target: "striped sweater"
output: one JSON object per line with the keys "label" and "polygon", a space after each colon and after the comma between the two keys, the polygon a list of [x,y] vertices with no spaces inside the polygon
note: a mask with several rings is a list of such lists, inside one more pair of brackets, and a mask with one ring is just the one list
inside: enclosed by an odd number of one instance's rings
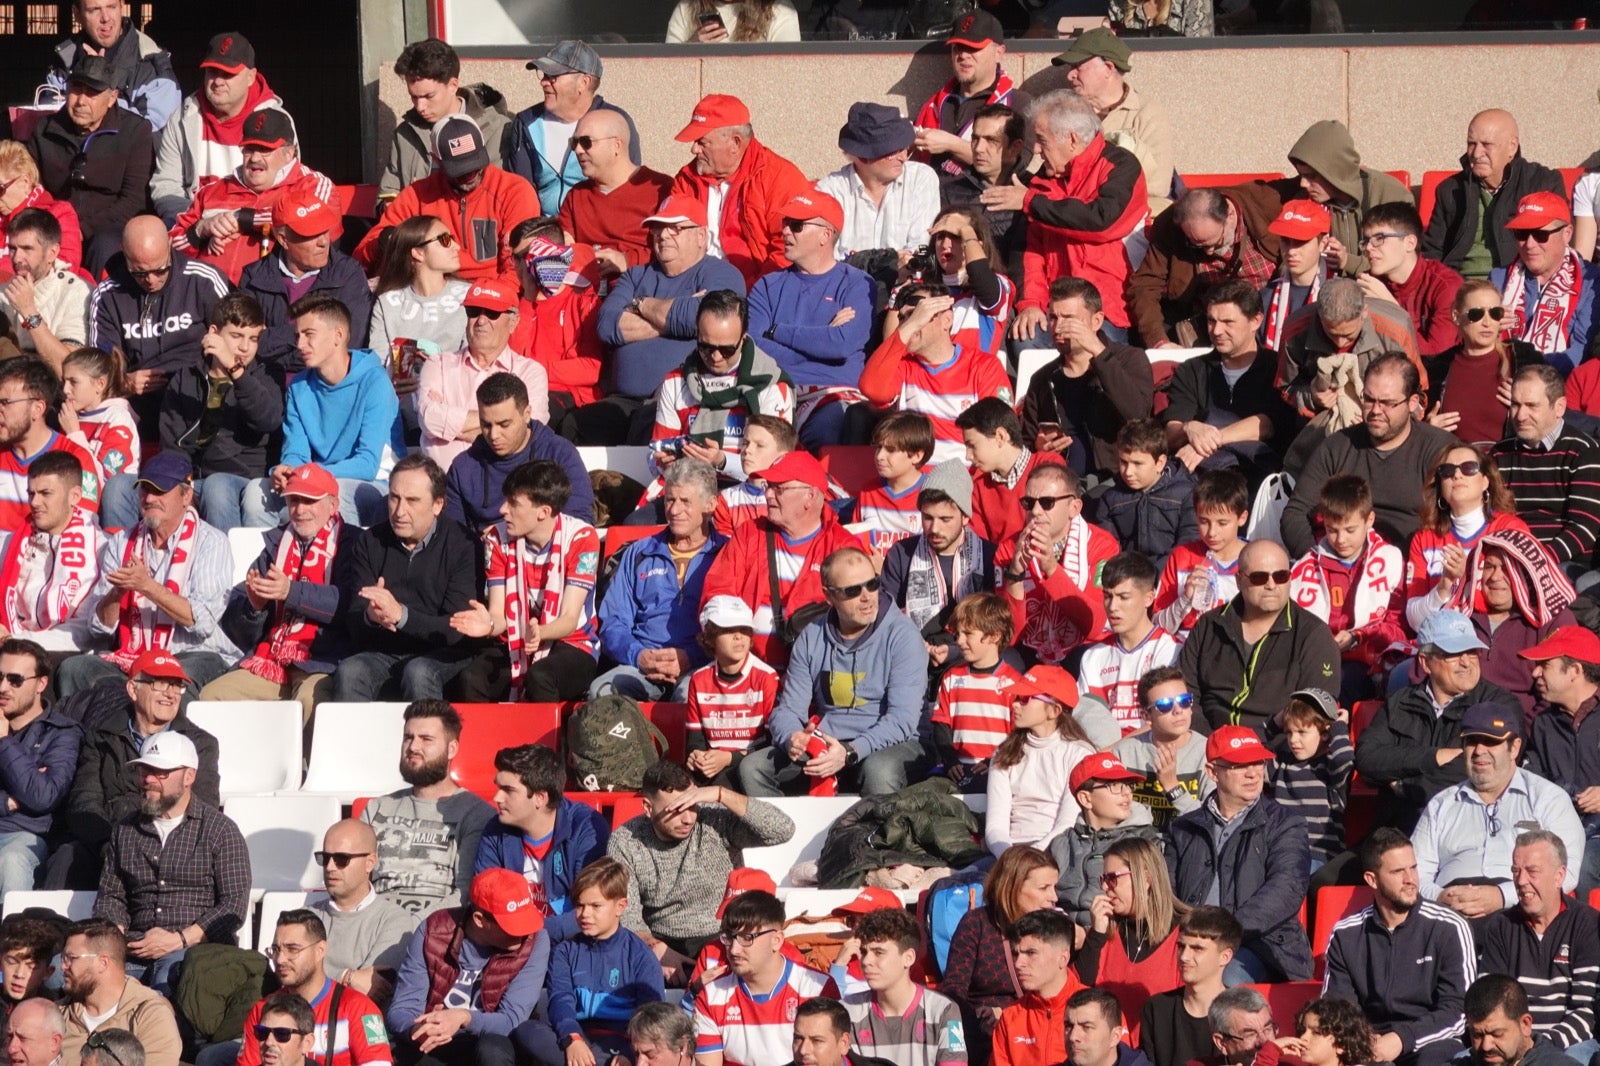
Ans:
{"label": "striped sweater", "polygon": [[1491,451],[1500,467],[1502,477],[1516,499],[1518,515],[1561,563],[1576,561],[1587,566],[1600,541],[1600,446],[1595,439],[1564,423],[1551,448],[1546,449],[1542,442],[1529,446],[1514,438],[1499,442]]}
{"label": "striped sweater", "polygon": [[1346,723],[1335,721],[1330,728],[1326,750],[1305,761],[1294,761],[1288,750],[1286,737],[1280,735],[1272,742],[1276,756],[1268,781],[1268,792],[1276,802],[1301,816],[1307,823],[1312,858],[1326,862],[1345,850],[1344,818],[1354,754]]}
{"label": "striped sweater", "polygon": [[1532,931],[1520,907],[1515,906],[1488,916],[1481,924],[1478,935],[1480,971],[1514,975],[1527,993],[1535,1032],[1566,1050],[1595,1036],[1595,1001],[1600,971],[1600,913],[1570,897],[1542,935]]}

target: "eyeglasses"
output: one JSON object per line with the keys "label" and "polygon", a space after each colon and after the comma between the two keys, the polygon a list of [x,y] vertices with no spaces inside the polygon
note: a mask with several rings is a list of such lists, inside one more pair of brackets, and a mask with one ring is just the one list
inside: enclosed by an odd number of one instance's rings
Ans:
{"label": "eyeglasses", "polygon": [[16,403],[29,403],[34,402],[40,398],[29,396],[16,397],[4,399],[0,399],[0,406],[7,407]]}
{"label": "eyeglasses", "polygon": [[1553,229],[1512,230],[1511,233],[1515,243],[1521,244],[1530,240],[1542,245],[1549,242],[1554,236],[1562,232],[1567,228],[1564,223]]}
{"label": "eyeglasses", "polygon": [[172,269],[172,264],[170,260],[167,264],[160,267],[142,270],[130,268],[128,272],[133,279],[138,280],[154,277],[164,276],[170,273]]}
{"label": "eyeglasses", "polygon": [[63,953],[61,957],[63,964],[69,967],[75,964],[78,960],[101,957],[101,953],[85,953],[77,954]]}
{"label": "eyeglasses", "polygon": [[1225,1040],[1233,1042],[1260,1041],[1268,1040],[1275,1036],[1278,1030],[1275,1022],[1267,1021],[1260,1030],[1248,1030],[1235,1034],[1224,1032],[1218,1034]]}
{"label": "eyeglasses", "polygon": [[318,867],[326,867],[330,859],[338,869],[345,869],[353,859],[369,856],[373,853],[366,852],[352,853],[319,851],[314,852],[314,858]]}
{"label": "eyeglasses", "polygon": [[[1085,791],[1107,791],[1114,794],[1131,793],[1131,785],[1127,780],[1109,782],[1103,781],[1097,781],[1085,786]],[[1126,875],[1128,871],[1124,871],[1121,875],[1106,875],[1112,877],[1114,882],[1115,878]],[[1106,880],[1103,876],[1102,883]]]}
{"label": "eyeglasses", "polygon": [[1445,480],[1455,477],[1458,473],[1464,477],[1470,477],[1478,475],[1484,467],[1479,461],[1474,460],[1460,463],[1441,463],[1437,469],[1439,480]]}
{"label": "eyeglasses", "polygon": [[19,175],[0,184],[0,196],[4,196],[12,186],[23,179],[24,175]]}
{"label": "eyeglasses", "polygon": [[492,321],[496,321],[505,313],[504,311],[478,307],[469,307],[464,310],[468,318],[487,318]]}
{"label": "eyeglasses", "polygon": [[286,1044],[296,1036],[308,1035],[303,1031],[287,1027],[272,1027],[256,1024],[252,1031],[258,1042],[265,1042],[269,1037],[278,1044]]}
{"label": "eyeglasses", "polygon": [[1103,873],[1099,879],[1099,883],[1104,887],[1108,889],[1113,889],[1122,878],[1132,876],[1131,870],[1123,870],[1115,872],[1107,871]]}
{"label": "eyeglasses", "polygon": [[1077,494],[1064,494],[1056,496],[1041,496],[1037,497],[1027,496],[1020,497],[1020,502],[1025,512],[1031,512],[1036,506],[1047,512],[1051,511],[1059,501],[1078,499]]}
{"label": "eyeglasses", "polygon": [[185,687],[185,683],[182,679],[168,678],[140,678],[135,680],[135,684],[147,686],[155,691],[179,691]]}
{"label": "eyeglasses", "polygon": [[1398,239],[1407,235],[1391,232],[1379,232],[1359,237],[1358,246],[1363,248],[1377,245],[1389,239]]}
{"label": "eyeglasses", "polygon": [[441,248],[450,248],[456,246],[457,242],[455,235],[448,231],[443,231],[420,242],[418,247],[425,247],[430,244],[437,242]]}
{"label": "eyeglasses", "polygon": [[1180,695],[1157,698],[1146,707],[1149,711],[1160,714],[1168,714],[1176,710],[1191,710],[1195,699],[1192,694],[1186,692]]}
{"label": "eyeglasses", "polygon": [[1499,802],[1497,802],[1485,806],[1485,813],[1490,836],[1498,836],[1501,829],[1501,823],[1498,817],[1498,810]]}
{"label": "eyeglasses", "polygon": [[760,937],[768,934],[781,932],[777,927],[753,931],[720,935],[719,939],[722,944],[730,947],[736,942],[742,946],[749,947]]}
{"label": "eyeglasses", "polygon": [[75,186],[83,186],[87,184],[87,157],[86,152],[80,151],[73,156],[69,165],[69,182]]}
{"label": "eyeglasses", "polygon": [[1383,399],[1363,393],[1360,399],[1360,403],[1363,408],[1375,407],[1390,410],[1401,406],[1408,402],[1408,397],[1392,400]]}
{"label": "eyeglasses", "polygon": [[777,495],[787,490],[804,489],[812,489],[814,492],[813,486],[800,482],[790,482],[788,483],[773,484],[769,483],[764,488],[764,493],[769,496]]}
{"label": "eyeglasses", "polygon": [[856,599],[864,592],[877,594],[881,586],[881,580],[875,577],[867,581],[844,587],[825,586],[826,591],[844,600]]}
{"label": "eyeglasses", "polygon": [[5,673],[0,675],[0,681],[13,688],[21,688],[25,682],[36,679],[43,675],[25,675],[14,673]]}
{"label": "eyeglasses", "polygon": [[275,958],[279,956],[296,956],[307,950],[311,946],[306,944],[286,944],[280,945],[275,943],[268,946],[264,953],[269,957]]}
{"label": "eyeglasses", "polygon": [[584,135],[569,137],[569,148],[590,151],[596,143],[607,140],[621,140],[617,135],[597,136]]}
{"label": "eyeglasses", "polygon": [[1469,309],[1464,312],[1464,316],[1468,322],[1476,323],[1482,320],[1486,315],[1496,322],[1501,321],[1507,312],[1503,306],[1479,307]]}
{"label": "eyeglasses", "polygon": [[813,219],[791,219],[785,218],[782,223],[783,227],[793,234],[799,234],[808,226],[813,225],[831,230],[832,228],[828,223]]}
{"label": "eyeglasses", "polygon": [[682,233],[702,228],[691,223],[650,223],[649,228],[650,234],[654,237],[668,237],[677,238]]}
{"label": "eyeglasses", "polygon": [[703,357],[717,356],[723,359],[730,359],[740,352],[743,342],[727,345],[716,345],[701,341],[696,344],[696,352]]}
{"label": "eyeglasses", "polygon": [[[106,1041],[103,1033],[97,1032],[89,1035],[84,1047],[92,1051],[105,1053],[118,1066],[126,1066],[124,1061]],[[78,958],[87,956],[74,956]]]}
{"label": "eyeglasses", "polygon": [[1290,579],[1290,571],[1286,569],[1269,571],[1257,571],[1244,575],[1249,584],[1254,587],[1265,587],[1269,582],[1278,585],[1286,585]]}

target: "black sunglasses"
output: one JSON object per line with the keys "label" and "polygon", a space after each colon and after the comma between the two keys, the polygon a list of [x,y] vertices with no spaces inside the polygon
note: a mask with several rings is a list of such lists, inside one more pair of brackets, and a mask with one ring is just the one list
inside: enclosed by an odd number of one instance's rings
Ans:
{"label": "black sunglasses", "polygon": [[27,681],[36,679],[42,675],[23,675],[15,673],[5,673],[0,675],[0,681],[4,682],[12,688],[20,688]]}
{"label": "black sunglasses", "polygon": [[116,1052],[106,1041],[103,1033],[97,1032],[89,1035],[85,1045],[86,1049],[97,1052],[104,1052],[118,1066],[126,1066],[126,1064]]}
{"label": "black sunglasses", "polygon": [[859,597],[864,591],[870,593],[877,593],[881,585],[881,580],[875,577],[865,582],[843,587],[827,587],[828,592],[842,599],[848,600]]}
{"label": "black sunglasses", "polygon": [[492,320],[497,320],[507,312],[479,307],[469,307],[465,309],[468,318],[486,317]]}
{"label": "black sunglasses", "polygon": [[295,1036],[308,1035],[303,1031],[288,1027],[272,1027],[258,1024],[253,1027],[253,1034],[259,1042],[265,1042],[269,1037],[277,1043],[286,1044]]}
{"label": "black sunglasses", "polygon": [[1479,461],[1473,460],[1460,463],[1443,463],[1437,468],[1439,480],[1444,480],[1454,477],[1458,473],[1463,476],[1470,477],[1478,475],[1482,469],[1482,465]]}
{"label": "black sunglasses", "polygon": [[1542,245],[1548,243],[1551,238],[1565,230],[1567,226],[1563,224],[1552,230],[1539,229],[1519,230],[1511,230],[1515,243],[1521,243],[1531,238],[1537,243]]}
{"label": "black sunglasses", "polygon": [[1503,306],[1487,307],[1481,307],[1471,308],[1464,312],[1464,316],[1468,322],[1477,322],[1482,320],[1486,315],[1496,322],[1501,321],[1507,312]]}
{"label": "black sunglasses", "polygon": [[338,869],[345,869],[353,859],[372,855],[367,852],[351,853],[319,851],[314,852],[314,859],[318,867],[326,867],[330,858]]}
{"label": "black sunglasses", "polygon": [[137,269],[129,269],[129,273],[131,277],[137,280],[141,280],[145,278],[166,275],[170,273],[172,269],[172,264],[169,260],[169,263],[163,266],[155,268],[141,270]]}
{"label": "black sunglasses", "polygon": [[1286,585],[1290,579],[1290,570],[1284,569],[1272,571],[1257,571],[1245,575],[1250,585],[1256,587],[1262,587],[1271,582],[1278,585]]}
{"label": "black sunglasses", "polygon": [[1048,512],[1052,510],[1059,501],[1078,499],[1076,494],[1066,494],[1057,496],[1041,496],[1037,497],[1027,496],[1020,497],[1020,502],[1025,512],[1031,512],[1036,506],[1041,506],[1044,511]]}
{"label": "black sunglasses", "polygon": [[598,136],[583,135],[569,137],[569,148],[580,149],[587,151],[591,150],[594,144],[608,139],[621,139],[614,135],[608,136]]}
{"label": "black sunglasses", "polygon": [[695,351],[703,357],[718,356],[723,359],[730,359],[740,352],[742,344],[738,343],[727,345],[716,345],[705,342],[697,342]]}

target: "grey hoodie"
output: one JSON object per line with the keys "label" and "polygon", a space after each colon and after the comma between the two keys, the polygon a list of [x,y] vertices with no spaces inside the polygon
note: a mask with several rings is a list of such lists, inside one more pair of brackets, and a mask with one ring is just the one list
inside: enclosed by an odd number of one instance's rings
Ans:
{"label": "grey hoodie", "polygon": [[[434,168],[431,138],[431,125],[424,123],[413,107],[396,126],[388,161],[380,180],[380,196],[393,197],[408,185],[431,174]],[[465,114],[478,124],[484,135],[485,144],[492,164],[503,166],[511,117],[501,93],[487,84],[460,86],[458,92]]]}
{"label": "grey hoodie", "polygon": [[1100,885],[1106,851],[1119,840],[1139,838],[1160,843],[1161,834],[1154,826],[1150,811],[1141,803],[1133,802],[1127,819],[1116,828],[1094,830],[1082,819],[1050,842],[1049,851],[1059,870],[1057,889],[1059,906],[1082,927],[1090,924],[1090,903],[1104,891]]}
{"label": "grey hoodie", "polygon": [[1361,224],[1366,212],[1376,204],[1392,202],[1415,203],[1410,191],[1389,175],[1361,165],[1360,158],[1348,129],[1337,120],[1325,120],[1313,124],[1297,141],[1287,154],[1291,162],[1302,164],[1314,171],[1343,196],[1343,203],[1327,203],[1331,218],[1331,235],[1342,243],[1348,254],[1343,274],[1353,277],[1367,270],[1369,266],[1359,244]]}

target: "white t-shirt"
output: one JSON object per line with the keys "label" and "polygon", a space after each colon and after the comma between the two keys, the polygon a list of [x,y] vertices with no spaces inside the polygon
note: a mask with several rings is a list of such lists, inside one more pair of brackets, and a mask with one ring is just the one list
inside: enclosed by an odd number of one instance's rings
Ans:
{"label": "white t-shirt", "polygon": [[1597,199],[1600,199],[1600,172],[1588,171],[1580,176],[1573,190],[1573,217],[1595,217],[1597,213],[1596,209]]}
{"label": "white t-shirt", "polygon": [[153,819],[153,823],[163,845],[165,844],[170,835],[183,821],[183,814],[175,817],[166,819],[158,818]]}

